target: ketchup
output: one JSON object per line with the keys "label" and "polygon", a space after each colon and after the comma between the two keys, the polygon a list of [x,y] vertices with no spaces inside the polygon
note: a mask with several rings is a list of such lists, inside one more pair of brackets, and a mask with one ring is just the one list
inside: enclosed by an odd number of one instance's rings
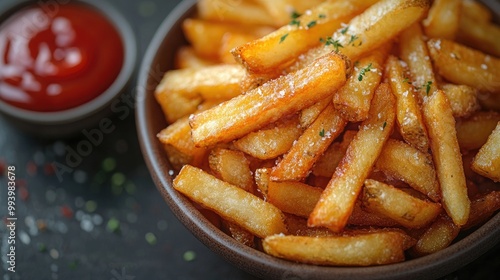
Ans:
{"label": "ketchup", "polygon": [[44,112],[59,111],[72,108],[92,100],[105,91],[113,82],[118,75],[123,64],[124,48],[120,35],[115,28],[104,15],[95,9],[86,5],[71,2],[67,4],[61,4],[55,9],[45,12],[41,6],[34,5],[26,7],[9,17],[0,27],[0,99],[17,107],[33,111]]}

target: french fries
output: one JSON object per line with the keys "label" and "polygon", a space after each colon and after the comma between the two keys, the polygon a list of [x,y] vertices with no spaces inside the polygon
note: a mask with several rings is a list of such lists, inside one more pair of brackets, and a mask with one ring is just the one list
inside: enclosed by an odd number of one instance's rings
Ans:
{"label": "french fries", "polygon": [[193,140],[196,146],[209,146],[221,142],[231,141],[262,127],[267,123],[274,122],[281,117],[305,108],[330,95],[345,83],[346,77],[350,70],[348,61],[343,57],[335,53],[331,53],[319,58],[317,62],[299,71],[280,77],[246,93],[238,96],[218,106],[195,115],[191,115],[190,122]]}
{"label": "french fries", "polygon": [[362,123],[359,131],[348,147],[345,155],[336,170],[332,178],[308,219],[308,226],[324,226],[335,232],[342,231],[346,224],[352,211],[358,195],[361,192],[364,181],[368,176],[373,166],[392,130],[395,118],[395,101],[389,86],[386,84],[381,84],[376,91],[371,106],[368,119]]}
{"label": "french fries", "polygon": [[497,182],[500,181],[500,120],[493,131],[488,138],[486,143],[481,147],[479,151],[474,158],[472,165],[472,169],[478,173],[493,180]]}
{"label": "french fries", "polygon": [[455,123],[452,113],[451,107],[445,95],[442,91],[438,90],[424,103],[423,110],[424,120],[428,129],[433,157],[436,168],[437,176],[440,184],[443,207],[456,225],[461,226],[467,222],[469,216],[470,206],[470,201],[468,197],[466,181],[462,162],[462,158],[456,134]]}
{"label": "french fries", "polygon": [[338,266],[364,266],[388,264],[432,254],[449,246],[485,222],[500,210],[500,63],[496,37],[498,25],[492,21],[493,14],[483,6],[471,0],[382,0],[378,1],[316,0],[309,1],[287,0],[266,1],[256,0],[198,0],[198,14],[185,20],[182,26],[188,45],[181,47],[175,55],[175,69],[167,71],[155,91],[155,96],[169,125],[157,135],[175,174],[173,188],[188,198],[212,223],[237,242],[276,257],[308,264]]}

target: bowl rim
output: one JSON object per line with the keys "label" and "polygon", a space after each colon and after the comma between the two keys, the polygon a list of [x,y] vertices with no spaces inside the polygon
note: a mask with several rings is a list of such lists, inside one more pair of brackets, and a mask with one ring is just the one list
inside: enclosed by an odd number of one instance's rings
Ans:
{"label": "bowl rim", "polygon": [[157,131],[153,131],[153,126],[148,117],[147,105],[156,100],[148,90],[150,77],[149,72],[155,59],[173,27],[181,20],[187,16],[192,15],[196,0],[183,0],[169,14],[160,25],[148,47],[140,67],[136,100],[136,127],[142,153],[148,169],[156,187],[174,214],[191,233],[210,249],[237,267],[259,277],[274,279],[300,279],[313,278],[324,279],[334,277],[338,279],[365,279],[369,276],[373,279],[399,279],[403,277],[410,279],[435,279],[450,273],[471,262],[500,241],[500,213],[496,213],[484,224],[466,236],[452,244],[448,247],[436,253],[394,264],[365,267],[350,267],[318,266],[298,263],[277,258],[239,243],[216,227],[203,216],[186,197],[174,190],[171,185],[173,176],[169,171],[173,169],[167,159],[161,146],[156,137]]}
{"label": "bowl rim", "polygon": [[[33,111],[17,107],[0,100],[0,110],[6,115],[25,122],[38,123],[45,125],[55,125],[74,122],[87,117],[100,110],[107,105],[118,95],[123,91],[131,79],[135,71],[137,58],[137,42],[133,31],[129,23],[123,15],[113,6],[107,2],[95,0],[70,0],[63,3],[57,2],[58,5],[75,4],[87,5],[100,13],[109,21],[119,34],[124,49],[123,64],[121,69],[118,75],[110,86],[103,92],[89,101],[75,107],[59,111],[47,112],[41,112]],[[39,2],[32,0],[22,0],[10,3],[0,11],[0,25],[12,15],[12,13],[30,5],[35,5]]]}

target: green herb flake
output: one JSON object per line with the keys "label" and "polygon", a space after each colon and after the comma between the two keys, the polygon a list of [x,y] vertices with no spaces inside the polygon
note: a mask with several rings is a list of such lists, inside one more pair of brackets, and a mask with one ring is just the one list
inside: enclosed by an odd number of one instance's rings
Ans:
{"label": "green herb flake", "polygon": [[316,21],[312,21],[308,23],[307,26],[309,28],[315,27],[314,26],[318,23]]}
{"label": "green herb flake", "polygon": [[317,16],[321,19],[327,18],[326,17],[326,15],[324,14],[319,14],[319,16]]}
{"label": "green herb flake", "polygon": [[301,15],[301,14],[294,10],[293,12],[292,10],[291,17],[292,19],[296,19],[300,17]]}
{"label": "green herb flake", "polygon": [[333,38],[331,37],[327,37],[326,39],[322,38],[320,38],[320,42],[323,43],[325,43],[326,46],[330,46],[330,45],[334,47],[335,51],[338,52],[339,50],[339,48],[343,48],[343,45],[337,40],[333,40]]}
{"label": "green herb flake", "polygon": [[185,261],[190,262],[196,259],[196,253],[193,251],[186,251],[183,255],[184,262]]}
{"label": "green herb flake", "polygon": [[405,77],[404,78],[403,83],[406,83],[411,84],[411,81],[410,83],[409,78]]}
{"label": "green herb flake", "polygon": [[325,136],[325,131],[323,128],[319,133],[320,136],[323,137]]}
{"label": "green herb flake", "polygon": [[145,236],[145,240],[146,240],[148,244],[153,245],[155,245],[157,243],[157,239],[155,235],[153,234],[155,233],[147,232]]}
{"label": "green herb flake", "polygon": [[387,122],[384,121],[382,128],[383,129],[385,129],[387,125]]}
{"label": "green herb flake", "polygon": [[292,26],[295,25],[298,27],[300,26],[300,21],[296,19],[294,19],[288,24]]}
{"label": "green herb flake", "polygon": [[359,38],[359,37],[355,35],[351,35],[349,43],[350,45],[352,43]]}
{"label": "green herb flake", "polygon": [[371,62],[368,66],[362,69],[361,69],[360,73],[358,77],[358,81],[362,81],[364,76],[366,73],[367,72],[371,70],[372,64]]}
{"label": "green herb flake", "polygon": [[287,33],[281,37],[279,43],[281,43],[286,39],[289,34]]}
{"label": "green herb flake", "polygon": [[345,35],[348,30],[349,26],[347,26],[341,30],[340,33],[344,35]]}
{"label": "green herb flake", "polygon": [[425,83],[426,90],[426,94],[429,95],[430,89],[431,89],[432,81],[427,81],[426,85]]}

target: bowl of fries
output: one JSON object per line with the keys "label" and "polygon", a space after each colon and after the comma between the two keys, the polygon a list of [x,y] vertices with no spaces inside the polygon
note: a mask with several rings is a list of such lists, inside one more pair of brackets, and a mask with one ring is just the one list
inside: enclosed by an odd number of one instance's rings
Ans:
{"label": "bowl of fries", "polygon": [[400,279],[433,279],[446,275],[471,262],[500,241],[500,151],[500,46],[496,36],[500,31],[493,6],[471,1],[411,1],[393,0],[371,1],[272,1],[229,1],[191,0],[181,2],[160,26],[146,53],[140,71],[136,111],[138,135],[144,157],[157,188],[174,214],[204,244],[236,266],[261,278],[276,279]]}

